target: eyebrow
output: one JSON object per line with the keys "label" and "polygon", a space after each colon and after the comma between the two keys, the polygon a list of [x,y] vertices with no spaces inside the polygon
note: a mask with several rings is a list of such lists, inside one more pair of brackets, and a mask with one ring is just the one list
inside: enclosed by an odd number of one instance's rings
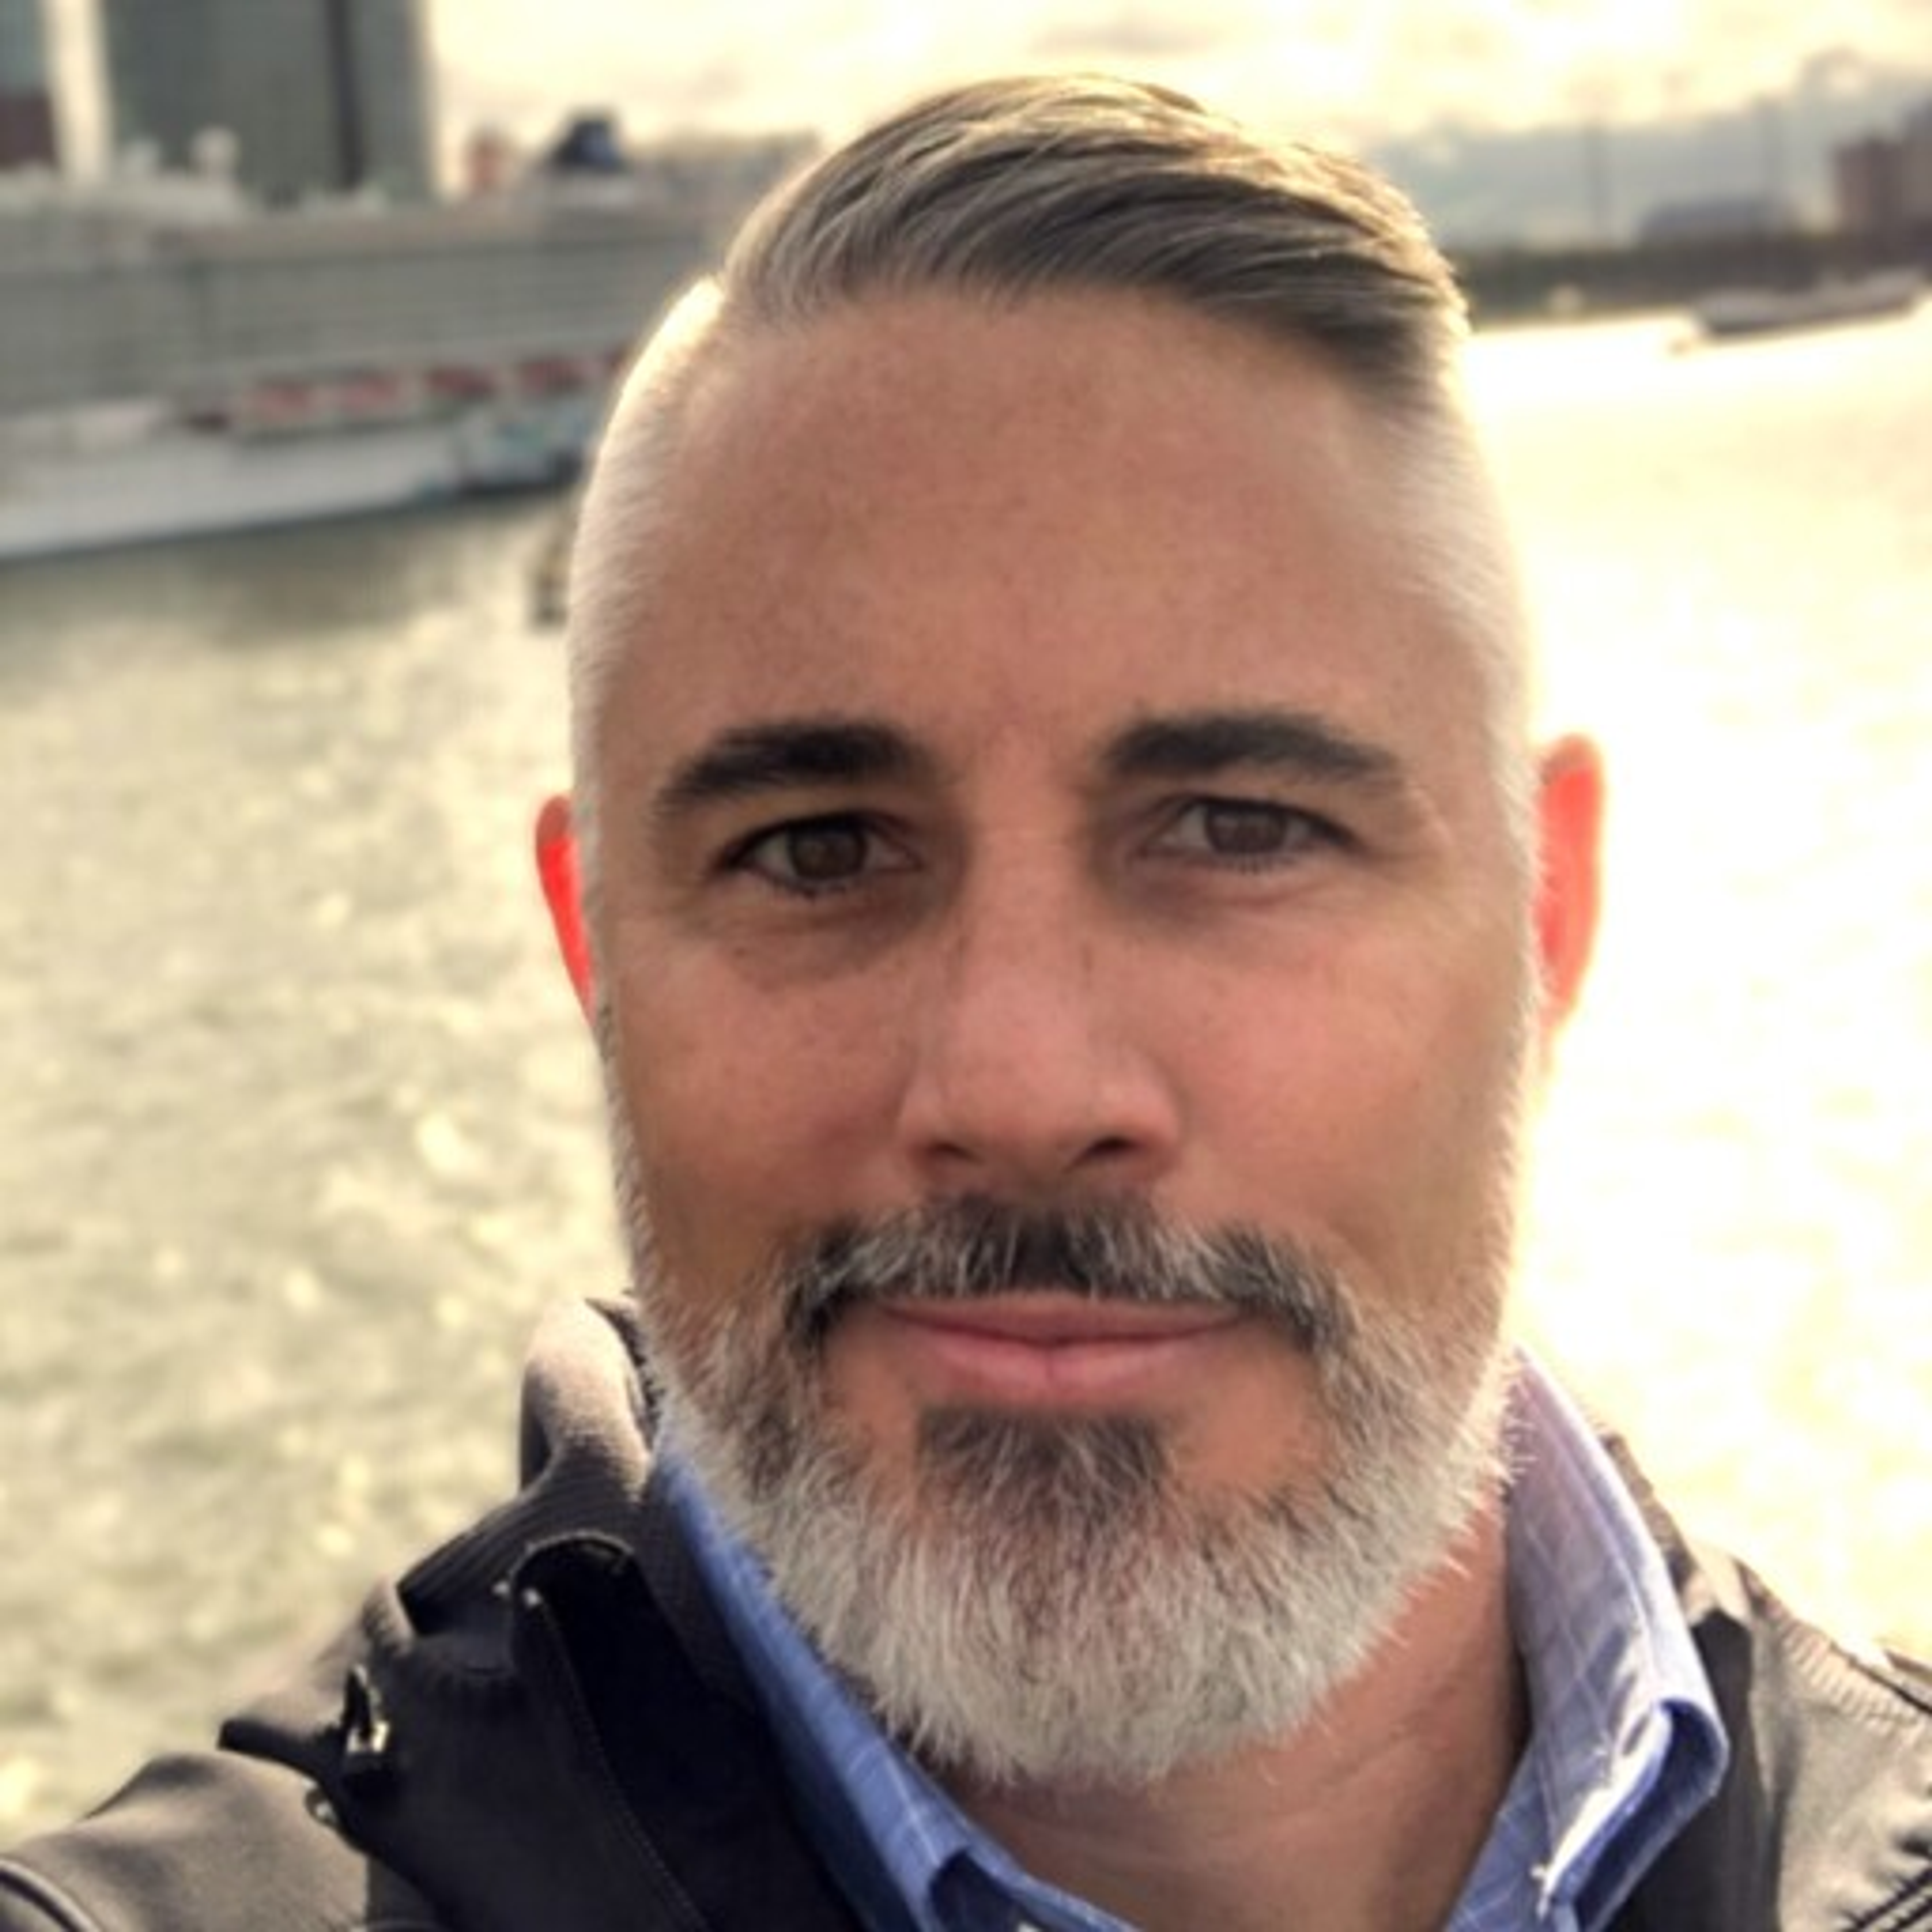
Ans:
{"label": "eyebrow", "polygon": [[1408,774],[1396,754],[1311,713],[1269,708],[1194,712],[1144,720],[1127,728],[1110,742],[1103,755],[1106,770],[1116,780],[1200,778],[1242,766],[1270,769],[1316,780],[1390,791],[1406,789]]}
{"label": "eyebrow", "polygon": [[836,717],[778,720],[727,730],[679,764],[656,794],[653,814],[661,820],[676,818],[712,803],[810,785],[906,779],[929,770],[931,759],[902,734],[886,724]]}

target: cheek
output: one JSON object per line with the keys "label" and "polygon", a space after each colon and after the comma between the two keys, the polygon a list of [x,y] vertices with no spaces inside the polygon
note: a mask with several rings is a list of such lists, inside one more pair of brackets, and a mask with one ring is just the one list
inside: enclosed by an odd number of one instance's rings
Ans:
{"label": "cheek", "polygon": [[1252,986],[1201,1004],[1190,1109],[1197,1161],[1192,1197],[1207,1213],[1258,1216],[1334,1245],[1336,1261],[1392,1288],[1435,1276],[1445,1254],[1463,1249],[1473,1222],[1488,1215],[1514,1108],[1517,1031],[1516,965],[1484,956],[1447,962],[1411,937],[1403,946],[1354,950],[1347,960],[1301,974],[1257,1000]]}
{"label": "cheek", "polygon": [[656,1240],[670,1264],[737,1274],[766,1258],[775,1238],[854,1206],[854,1186],[867,1171],[891,1108],[892,1047],[879,1001],[812,1000],[808,1010],[746,986],[728,969],[617,969],[612,978],[613,1045],[618,1077],[636,1143],[645,1198]]}

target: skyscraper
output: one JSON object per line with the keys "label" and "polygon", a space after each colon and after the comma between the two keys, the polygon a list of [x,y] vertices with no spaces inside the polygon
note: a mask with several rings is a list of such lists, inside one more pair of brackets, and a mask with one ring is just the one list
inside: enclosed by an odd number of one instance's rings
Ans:
{"label": "skyscraper", "polygon": [[0,170],[36,164],[53,164],[58,155],[40,0],[0,0]]}
{"label": "skyscraper", "polygon": [[170,166],[188,164],[197,136],[211,128],[226,130],[236,138],[240,181],[266,201],[277,202],[375,184],[400,200],[427,197],[434,178],[424,0],[103,0],[101,12],[116,146],[151,145]]}

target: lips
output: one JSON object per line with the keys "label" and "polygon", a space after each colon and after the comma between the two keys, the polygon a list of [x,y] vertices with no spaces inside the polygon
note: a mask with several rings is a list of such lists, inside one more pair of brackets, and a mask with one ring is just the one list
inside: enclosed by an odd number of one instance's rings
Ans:
{"label": "lips", "polygon": [[986,1336],[1046,1348],[1113,1342],[1155,1341],[1224,1327],[1240,1319],[1240,1311],[1200,1304],[1149,1304],[1097,1300],[1063,1291],[1024,1292],[967,1300],[893,1301],[884,1305],[895,1319],[943,1330]]}
{"label": "lips", "polygon": [[1060,1291],[1040,1291],[963,1300],[897,1301],[875,1305],[857,1319],[873,1346],[885,1348],[916,1394],[934,1401],[1082,1408],[1139,1405],[1178,1391],[1184,1383],[1208,1372],[1250,1318],[1243,1311],[1202,1304],[1150,1305],[1096,1300]]}

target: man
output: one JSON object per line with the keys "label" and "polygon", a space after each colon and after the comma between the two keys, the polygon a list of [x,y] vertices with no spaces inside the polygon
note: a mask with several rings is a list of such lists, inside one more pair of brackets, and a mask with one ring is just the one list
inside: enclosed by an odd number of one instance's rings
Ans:
{"label": "man", "polygon": [[524,1495],[384,1592],[310,1679],[230,1723],[220,1752],[158,1763],[94,1819],[0,1865],[0,1927],[1096,1928],[1808,1928],[1932,1925],[1932,1688],[1908,1667],[1840,1652],[1724,1559],[1697,1556],[1508,1336],[1506,1304],[1524,1118],[1590,949],[1600,780],[1587,745],[1529,746],[1527,649],[1504,537],[1455,389],[1455,291],[1406,205],[1352,164],[1255,138],[1161,91],[1082,80],[988,85],[928,101],[836,153],[755,217],[721,274],[676,308],[628,382],[584,506],[573,602],[575,794],[539,825],[546,887],[604,1066],[635,1306],[561,1314],[532,1364]]}

